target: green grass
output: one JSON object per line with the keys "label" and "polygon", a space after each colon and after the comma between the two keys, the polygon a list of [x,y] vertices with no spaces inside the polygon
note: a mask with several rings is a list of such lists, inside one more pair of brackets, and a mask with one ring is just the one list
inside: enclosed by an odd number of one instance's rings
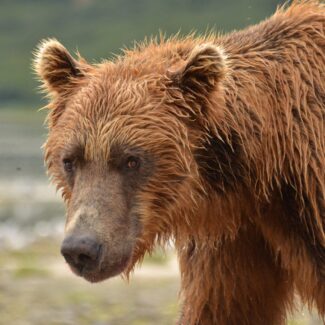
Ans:
{"label": "green grass", "polygon": [[35,267],[32,265],[28,265],[30,266],[22,266],[20,267],[18,266],[13,273],[13,277],[16,278],[36,277],[47,277],[50,275],[50,271],[49,270]]}

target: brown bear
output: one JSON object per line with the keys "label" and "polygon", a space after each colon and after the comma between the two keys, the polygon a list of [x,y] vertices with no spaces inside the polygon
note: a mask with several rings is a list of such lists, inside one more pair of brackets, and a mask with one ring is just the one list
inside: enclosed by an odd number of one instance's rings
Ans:
{"label": "brown bear", "polygon": [[52,179],[62,191],[67,207],[66,236],[60,249],[74,272],[92,282],[100,281],[121,273],[128,274],[137,262],[157,245],[173,240],[179,257],[181,276],[181,295],[183,303],[179,324],[260,325],[284,324],[287,312],[292,308],[295,291],[308,306],[315,305],[321,317],[325,317],[325,6],[316,1],[297,1],[287,8],[281,8],[270,18],[255,26],[223,36],[189,37],[154,40],[138,45],[112,61],[91,65],[79,56],[75,59],[57,40],[45,40],[36,54],[35,68],[50,98],[48,119],[49,133],[45,148],[45,160]]}

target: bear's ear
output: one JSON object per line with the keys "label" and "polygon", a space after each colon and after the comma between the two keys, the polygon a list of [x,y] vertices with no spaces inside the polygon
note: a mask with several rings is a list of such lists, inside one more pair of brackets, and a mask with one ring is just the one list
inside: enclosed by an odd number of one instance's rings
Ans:
{"label": "bear's ear", "polygon": [[61,94],[66,92],[74,86],[77,80],[79,80],[83,75],[82,62],[75,60],[66,49],[64,46],[54,39],[49,39],[41,42],[35,53],[34,65],[34,70],[40,79],[43,87],[45,91],[51,94]]}
{"label": "bear's ear", "polygon": [[218,83],[220,83],[226,74],[226,59],[223,50],[218,46],[211,44],[203,44],[195,47],[190,54],[185,62],[179,68],[168,70],[168,76],[173,82],[173,84],[180,88],[183,92],[187,92],[193,95],[198,95],[199,97],[206,96],[211,91],[217,87]]}

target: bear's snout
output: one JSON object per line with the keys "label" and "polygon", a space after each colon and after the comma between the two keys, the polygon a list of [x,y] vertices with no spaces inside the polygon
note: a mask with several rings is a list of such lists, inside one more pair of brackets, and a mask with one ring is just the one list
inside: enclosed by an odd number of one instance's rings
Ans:
{"label": "bear's snout", "polygon": [[61,253],[65,259],[68,264],[81,275],[82,275],[84,271],[90,271],[98,268],[101,259],[102,251],[102,246],[94,236],[89,235],[71,234],[65,238],[62,244],[61,249]]}

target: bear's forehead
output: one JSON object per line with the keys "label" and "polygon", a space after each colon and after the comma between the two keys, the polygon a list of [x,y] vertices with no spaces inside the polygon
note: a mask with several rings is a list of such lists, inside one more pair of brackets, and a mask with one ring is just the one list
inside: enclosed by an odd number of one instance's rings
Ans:
{"label": "bear's forehead", "polygon": [[114,152],[116,157],[124,154],[128,154],[132,155],[140,153],[149,153],[156,156],[160,156],[162,151],[170,152],[175,145],[174,141],[175,135],[177,129],[167,129],[161,120],[152,116],[138,116],[134,117],[126,115],[118,118],[112,118],[104,122],[81,117],[75,118],[71,124],[64,127],[65,133],[58,129],[51,135],[57,146],[61,147],[62,152],[71,152],[72,156],[76,152],[82,152],[82,155],[86,161],[108,161]]}
{"label": "bear's forehead", "polygon": [[[59,121],[59,128],[65,130],[69,141],[91,148],[91,152],[100,148],[109,148],[115,143],[128,147],[149,149],[151,145],[151,139],[159,139],[163,142],[175,137],[171,133],[171,125],[178,121],[171,117],[166,108],[164,90],[160,85],[159,75],[155,74],[148,76],[118,73],[122,70],[110,64],[97,66],[97,71],[91,75],[87,76],[84,83],[68,100],[62,117]],[[177,124],[173,130],[177,131],[181,128]]]}
{"label": "bear's forehead", "polygon": [[104,94],[102,91],[97,98],[91,91],[87,97],[88,88],[86,94],[70,102],[58,123],[58,127],[55,133],[60,135],[62,128],[67,137],[63,142],[76,142],[84,146],[88,146],[93,150],[96,148],[109,148],[114,144],[118,144],[125,147],[146,148],[151,147],[151,140],[154,139],[163,142],[171,138],[171,130],[179,130],[178,124],[174,129],[170,127],[177,122],[174,118],[171,121],[170,115],[165,112],[161,102],[153,100],[149,100],[135,90],[125,94],[124,90],[111,94],[107,90]]}
{"label": "bear's forehead", "polygon": [[160,82],[158,77],[153,75],[151,79],[147,77],[128,75],[119,75],[117,70],[98,68],[99,71],[95,75],[88,77],[83,86],[72,95],[68,100],[66,105],[69,111],[73,111],[87,118],[88,117],[94,120],[102,120],[128,115],[134,116],[151,114],[154,111],[160,110],[165,97],[165,93],[163,87],[158,85]]}

